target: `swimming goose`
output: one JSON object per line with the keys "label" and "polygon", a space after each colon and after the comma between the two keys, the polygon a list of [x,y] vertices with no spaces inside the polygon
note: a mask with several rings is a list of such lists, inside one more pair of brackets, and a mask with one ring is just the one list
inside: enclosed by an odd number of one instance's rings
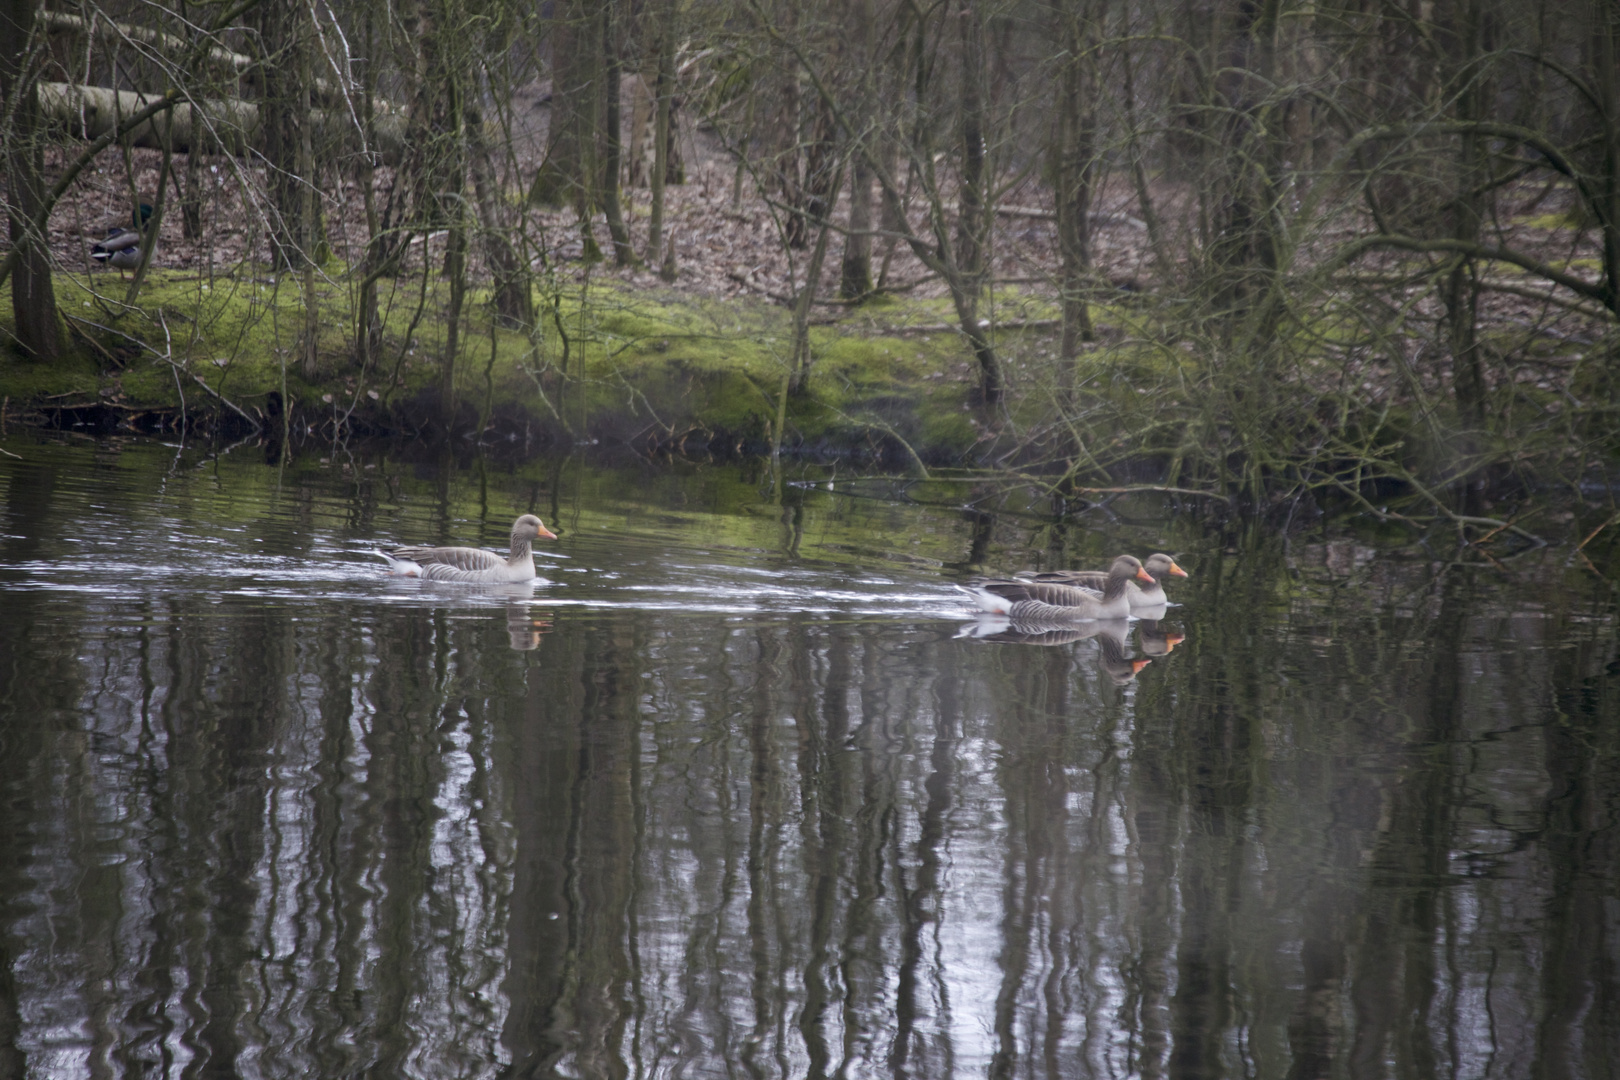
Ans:
{"label": "swimming goose", "polygon": [[981,610],[1020,621],[1043,622],[1123,618],[1130,614],[1130,602],[1125,589],[1134,579],[1153,585],[1153,580],[1138,559],[1122,554],[1115,559],[1100,590],[1063,582],[1040,581],[1028,578],[1010,579],[976,579],[963,589],[973,596]]}
{"label": "swimming goose", "polygon": [[537,516],[526,514],[517,518],[513,525],[510,538],[510,557],[504,558],[494,552],[478,548],[411,546],[397,547],[389,554],[379,550],[374,553],[388,562],[391,573],[439,581],[474,583],[506,583],[531,581],[537,577],[530,544],[537,538],[556,539],[556,535],[546,528]]}
{"label": "swimming goose", "polygon": [[[1150,556],[1143,566],[1152,579],[1151,584],[1140,585],[1134,580],[1129,582],[1125,591],[1132,609],[1165,605],[1167,600],[1162,583],[1166,576],[1189,577],[1168,554],[1157,553]],[[1076,586],[1097,590],[1104,589],[1108,574],[1102,571],[1052,571],[1041,573],[1020,574],[1019,578],[1036,582]]]}

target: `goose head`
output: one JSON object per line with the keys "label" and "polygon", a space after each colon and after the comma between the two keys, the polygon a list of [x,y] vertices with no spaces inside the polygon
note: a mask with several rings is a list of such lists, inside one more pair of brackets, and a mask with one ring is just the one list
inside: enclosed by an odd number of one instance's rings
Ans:
{"label": "goose head", "polygon": [[1189,576],[1186,571],[1177,565],[1171,556],[1161,553],[1157,553],[1150,556],[1143,567],[1154,580],[1162,581],[1167,575],[1185,578]]}
{"label": "goose head", "polygon": [[537,539],[557,539],[557,535],[547,529],[539,517],[531,514],[524,514],[515,520],[511,533],[512,545],[527,544]]}
{"label": "goose head", "polygon": [[1135,579],[1150,584],[1155,583],[1155,579],[1147,570],[1141,561],[1130,555],[1120,555],[1111,564],[1109,575],[1110,579]]}

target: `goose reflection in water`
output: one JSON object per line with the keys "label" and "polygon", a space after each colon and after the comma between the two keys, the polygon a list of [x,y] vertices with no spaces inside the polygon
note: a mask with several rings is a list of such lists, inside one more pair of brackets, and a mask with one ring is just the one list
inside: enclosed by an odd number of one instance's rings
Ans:
{"label": "goose reflection in water", "polygon": [[1145,620],[1137,624],[1138,643],[1142,652],[1149,657],[1159,657],[1168,656],[1176,646],[1186,640],[1186,636],[1180,628],[1172,624],[1166,624],[1156,620]]}
{"label": "goose reflection in water", "polygon": [[1167,612],[1167,604],[1150,605],[1133,608],[1138,646],[1142,653],[1150,657],[1167,657],[1176,646],[1186,640],[1185,632],[1178,626],[1163,622]]}
{"label": "goose reflection in water", "polygon": [[527,604],[511,603],[506,606],[506,622],[510,648],[515,651],[533,651],[539,646],[541,639],[552,627],[551,611],[535,611]]}
{"label": "goose reflection in water", "polygon": [[[538,609],[532,604],[535,594],[535,587],[542,579],[527,582],[483,584],[457,583],[459,588],[442,592],[440,596],[451,597],[459,595],[475,600],[494,599],[504,600],[504,613],[509,645],[512,650],[525,652],[537,649],[542,638],[552,627],[552,612],[548,609]],[[390,584],[399,589],[410,589],[419,586],[419,579],[397,576],[390,578]]]}
{"label": "goose reflection in water", "polygon": [[1089,638],[1096,638],[1099,650],[1099,668],[1119,686],[1132,682],[1142,669],[1153,661],[1149,658],[1133,658],[1125,655],[1124,646],[1130,623],[1125,619],[1094,620],[1082,623],[1044,623],[1009,619],[1004,616],[982,615],[972,623],[966,624],[956,636],[991,642],[1051,646],[1063,645]]}

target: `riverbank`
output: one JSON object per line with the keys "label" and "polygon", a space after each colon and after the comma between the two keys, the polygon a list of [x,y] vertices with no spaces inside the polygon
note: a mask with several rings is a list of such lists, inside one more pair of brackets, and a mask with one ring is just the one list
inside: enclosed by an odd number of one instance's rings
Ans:
{"label": "riverbank", "polygon": [[462,443],[516,456],[580,446],[619,445],[643,454],[772,454],[844,459],[919,476],[952,465],[1036,478],[1064,493],[1141,483],[1243,501],[1255,509],[1344,505],[1394,521],[1451,519],[1463,533],[1485,535],[1511,518],[1494,507],[1527,505],[1558,489],[1612,503],[1620,445],[1607,401],[1608,361],[1588,342],[1545,333],[1527,363],[1492,385],[1489,430],[1467,429],[1447,392],[1448,368],[1346,349],[1331,318],[1285,325],[1271,350],[1244,350],[1169,305],[1120,291],[1110,304],[1091,304],[1094,335],[1071,364],[1060,359],[1057,303],[1032,291],[998,288],[984,319],[1008,377],[1005,399],[991,408],[977,401],[977,369],[944,297],[879,296],[861,305],[823,305],[810,315],[807,392],[788,393],[795,314],[779,301],[693,295],[580,262],[543,278],[534,292],[539,325],[530,333],[499,326],[484,291],[466,296],[456,346],[453,408],[442,401],[450,297],[437,275],[387,278],[379,298],[378,347],[369,359],[355,356],[353,285],[335,262],[317,279],[314,364],[302,356],[306,323],[302,283],[248,263],[210,277],[176,270],[152,271],[133,305],[117,305],[111,275],[59,275],[58,300],[75,347],[68,358],[45,365],[0,352],[0,425],[30,424],[100,435],[123,433],[312,445],[359,437]]}
{"label": "riverbank", "polygon": [[[439,393],[448,338],[443,285],[399,278],[383,298],[378,354],[365,362],[355,357],[348,282],[330,270],[318,288],[318,343],[312,366],[298,355],[305,316],[298,280],[245,268],[207,281],[188,273],[152,272],[135,306],[110,304],[107,282],[62,274],[58,282],[75,353],[49,366],[0,354],[0,386],[8,422],[156,434],[186,428],[236,438],[248,433],[472,438],[537,447],[611,441],[645,450],[706,448],[768,453],[778,442],[788,452],[854,454],[935,463],[966,461],[990,429],[968,402],[973,373],[939,300],[884,300],[813,319],[811,390],[798,396],[785,394],[793,314],[770,301],[701,299],[667,290],[638,290],[582,272],[541,297],[541,324],[533,334],[500,327],[476,292],[461,326],[454,368],[455,403],[448,411]],[[1038,300],[1008,296],[1022,326]]]}

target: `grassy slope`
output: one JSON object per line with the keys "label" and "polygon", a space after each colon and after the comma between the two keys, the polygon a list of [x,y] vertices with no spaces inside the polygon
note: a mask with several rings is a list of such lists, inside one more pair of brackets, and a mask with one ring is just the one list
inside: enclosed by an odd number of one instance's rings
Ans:
{"label": "grassy slope", "polygon": [[[307,378],[295,358],[303,316],[298,282],[265,274],[201,281],[195,273],[153,271],[133,308],[122,308],[123,285],[109,275],[57,277],[58,303],[75,331],[73,355],[45,366],[0,351],[0,391],[14,406],[87,402],[101,397],[134,407],[177,408],[176,366],[192,407],[205,396],[186,376],[199,376],[212,389],[248,411],[263,409],[272,390],[317,409],[356,404],[379,421],[434,392],[445,341],[445,289],[435,280],[424,295],[420,278],[383,283],[384,355],[362,372],[353,360],[350,286],[334,276],[320,286],[320,362]],[[539,340],[491,325],[483,294],[469,296],[456,377],[458,396],[479,412],[516,408],[561,425],[577,437],[596,432],[621,437],[708,431],[768,441],[783,388],[791,333],[790,314],[778,306],[628,292],[615,284],[573,282],[543,312]],[[811,335],[815,364],[810,397],[789,402],[788,441],[852,443],[882,431],[897,434],[934,459],[958,456],[976,436],[966,410],[965,352],[953,333],[886,335],[875,326],[943,321],[937,303],[887,301],[850,318],[848,327],[817,327]],[[9,289],[0,290],[0,328],[10,321]]]}

